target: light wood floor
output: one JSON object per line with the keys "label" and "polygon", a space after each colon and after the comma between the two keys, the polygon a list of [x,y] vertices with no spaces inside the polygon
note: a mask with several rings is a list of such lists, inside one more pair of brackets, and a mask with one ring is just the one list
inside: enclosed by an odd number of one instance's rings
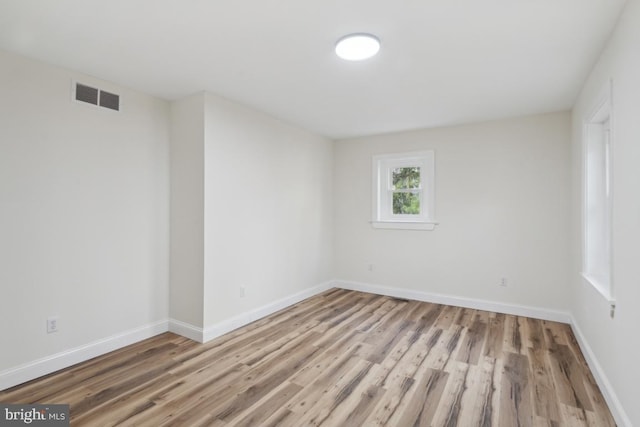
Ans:
{"label": "light wood floor", "polygon": [[72,425],[217,426],[465,426],[615,426],[614,422],[568,325],[533,319],[334,289],[203,345],[175,335],[167,333],[0,393],[0,401],[7,403],[70,403]]}

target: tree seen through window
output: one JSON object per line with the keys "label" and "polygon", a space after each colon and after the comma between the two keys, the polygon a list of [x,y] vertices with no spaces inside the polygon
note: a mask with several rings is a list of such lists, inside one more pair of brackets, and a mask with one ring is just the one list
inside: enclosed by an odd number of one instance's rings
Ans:
{"label": "tree seen through window", "polygon": [[420,203],[421,182],[420,173],[420,167],[401,167],[392,169],[392,193],[393,215],[419,215],[421,210]]}

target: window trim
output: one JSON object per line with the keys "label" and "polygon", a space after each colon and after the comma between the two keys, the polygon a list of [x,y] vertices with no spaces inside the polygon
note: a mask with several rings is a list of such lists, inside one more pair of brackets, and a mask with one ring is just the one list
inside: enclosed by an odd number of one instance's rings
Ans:
{"label": "window trim", "polygon": [[[612,220],[613,204],[612,170],[613,162],[612,146],[614,139],[614,123],[612,97],[612,81],[608,81],[595,100],[592,107],[583,119],[582,140],[582,229],[582,267],[581,277],[611,304],[615,304],[614,291],[613,268]],[[588,214],[589,206],[589,152],[591,142],[595,131],[599,132],[606,131],[608,136],[604,148],[605,207],[605,220],[604,224],[606,236],[606,260],[608,273],[604,279],[598,275],[594,274],[589,265],[589,249],[588,244],[589,228],[589,218]]]}
{"label": "window trim", "polygon": [[[371,224],[373,228],[419,230],[433,230],[438,223],[434,220],[435,212],[435,155],[433,149],[424,151],[376,155],[372,156],[372,217]],[[421,170],[421,186],[420,190],[421,200],[421,215],[395,215],[391,212],[392,206],[391,200],[393,192],[388,187],[390,176],[390,171],[395,167],[407,167],[410,166],[419,166]]]}

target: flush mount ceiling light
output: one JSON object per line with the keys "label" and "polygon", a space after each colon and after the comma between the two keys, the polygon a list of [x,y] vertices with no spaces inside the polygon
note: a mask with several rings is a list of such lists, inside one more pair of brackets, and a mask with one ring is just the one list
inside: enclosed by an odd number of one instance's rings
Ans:
{"label": "flush mount ceiling light", "polygon": [[341,58],[346,60],[355,61],[363,60],[371,57],[377,54],[380,48],[380,42],[378,38],[370,34],[360,33],[352,34],[342,37],[336,44],[335,50],[337,55]]}

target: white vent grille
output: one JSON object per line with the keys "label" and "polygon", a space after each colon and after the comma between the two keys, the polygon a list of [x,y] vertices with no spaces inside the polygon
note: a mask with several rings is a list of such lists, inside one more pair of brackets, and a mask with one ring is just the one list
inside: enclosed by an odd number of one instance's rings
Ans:
{"label": "white vent grille", "polygon": [[78,83],[76,83],[74,89],[75,93],[73,98],[77,101],[83,102],[102,107],[117,111],[120,111],[120,102],[119,95],[96,88]]}

